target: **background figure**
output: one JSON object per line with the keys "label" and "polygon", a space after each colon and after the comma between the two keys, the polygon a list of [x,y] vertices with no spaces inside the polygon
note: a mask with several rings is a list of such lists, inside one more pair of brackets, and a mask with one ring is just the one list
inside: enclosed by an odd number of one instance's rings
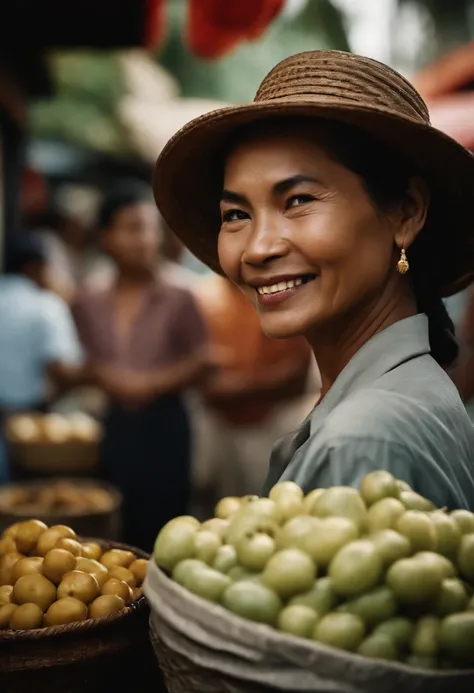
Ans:
{"label": "background figure", "polygon": [[191,294],[184,289],[168,284],[156,271],[160,238],[158,214],[147,189],[133,182],[126,182],[105,198],[99,216],[103,247],[116,265],[116,277],[110,288],[102,290],[88,290],[75,302],[74,313],[82,341],[87,353],[97,364],[98,381],[110,398],[110,405],[105,421],[105,438],[102,457],[102,471],[106,479],[117,485],[124,495],[124,539],[131,544],[150,550],[159,528],[171,517],[185,513],[188,505],[191,438],[187,411],[183,401],[183,392],[195,382],[205,366],[205,329]]}
{"label": "background figure", "polygon": [[[74,386],[88,382],[91,374],[87,365],[83,365],[80,346],[75,327],[67,306],[62,299],[45,289],[47,269],[46,253],[41,240],[30,234],[23,233],[13,237],[7,248],[6,274],[0,278],[0,409],[3,419],[10,413],[22,410],[42,410],[53,395],[57,395]],[[4,440],[2,435],[2,455],[0,461],[0,481],[6,481],[9,477]]]}
{"label": "background figure", "polygon": [[[299,426],[318,398],[314,364],[310,349],[304,339],[272,340],[265,336],[261,329],[257,312],[251,303],[233,283],[218,275],[212,274],[198,281],[194,291],[209,331],[212,350],[221,361],[214,377],[201,390],[201,404],[196,406],[196,423],[199,434],[199,443],[195,458],[195,482],[198,496],[195,502],[209,506],[200,510],[205,514],[216,498],[227,495],[259,494],[267,473],[271,448],[278,438]],[[307,391],[310,378],[312,387]]]}

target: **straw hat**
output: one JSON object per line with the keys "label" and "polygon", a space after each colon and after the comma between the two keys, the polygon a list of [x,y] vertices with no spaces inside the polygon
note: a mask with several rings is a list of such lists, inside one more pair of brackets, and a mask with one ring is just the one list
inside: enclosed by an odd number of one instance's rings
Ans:
{"label": "straw hat", "polygon": [[370,133],[410,161],[429,185],[436,214],[423,245],[433,284],[442,296],[448,296],[466,287],[474,278],[474,157],[457,142],[431,126],[426,105],[412,85],[394,70],[374,60],[344,52],[323,50],[297,54],[282,61],[263,80],[253,103],[240,106],[232,106],[208,113],[188,123],[165,146],[156,164],[154,186],[156,203],[169,226],[195,255],[217,272],[221,272],[217,252],[217,237],[220,225],[219,201],[222,184],[223,159],[230,139],[241,126],[271,117],[292,116],[308,116],[325,118],[352,124]]}

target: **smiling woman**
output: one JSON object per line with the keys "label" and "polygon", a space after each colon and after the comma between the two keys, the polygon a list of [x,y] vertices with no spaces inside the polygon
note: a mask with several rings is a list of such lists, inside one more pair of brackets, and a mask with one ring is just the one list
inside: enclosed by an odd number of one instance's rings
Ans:
{"label": "smiling woman", "polygon": [[280,479],[293,479],[306,490],[331,485],[356,485],[370,469],[385,468],[443,507],[474,507],[474,431],[452,382],[443,370],[455,362],[458,351],[453,328],[441,298],[469,284],[474,276],[474,256],[470,224],[474,186],[474,160],[465,149],[430,126],[427,108],[414,88],[398,74],[373,60],[335,51],[318,51],[287,58],[264,79],[253,104],[216,111],[188,124],[168,144],[156,164],[155,199],[169,225],[199,257],[231,279],[256,306],[263,331],[272,338],[305,337],[313,349],[322,377],[322,397],[298,432],[274,448],[266,489]]}

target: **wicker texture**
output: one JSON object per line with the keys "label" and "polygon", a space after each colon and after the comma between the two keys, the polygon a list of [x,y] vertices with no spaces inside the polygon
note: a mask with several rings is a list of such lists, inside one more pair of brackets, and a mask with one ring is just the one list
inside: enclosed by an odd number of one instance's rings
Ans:
{"label": "wicker texture", "polygon": [[426,105],[414,87],[403,77],[378,61],[340,51],[313,51],[291,56],[280,63],[264,78],[253,103],[220,109],[204,115],[190,122],[171,139],[161,153],[155,168],[154,191],[157,204],[168,225],[194,254],[214,270],[221,273],[217,250],[217,237],[220,226],[219,201],[222,185],[222,173],[226,153],[238,134],[240,128],[269,118],[286,117],[323,118],[351,124],[366,131],[408,160],[426,181],[431,191],[432,221],[427,238],[416,240],[424,263],[429,262],[433,284],[442,296],[448,296],[464,288],[474,279],[474,237],[472,230],[474,195],[474,157],[458,143],[431,126]]}
{"label": "wicker texture", "polygon": [[[20,631],[0,631],[0,690],[4,693],[31,693],[31,689],[53,693],[90,693],[110,691],[114,685],[139,693],[148,689],[147,680],[156,680],[157,686],[152,690],[164,693],[166,689],[159,687],[161,675],[154,659],[148,636],[148,625],[149,611],[146,599],[143,597],[122,612],[98,619],[40,629]],[[147,554],[137,549],[119,543],[98,541],[105,549],[122,548],[132,550],[138,557],[148,558]]]}

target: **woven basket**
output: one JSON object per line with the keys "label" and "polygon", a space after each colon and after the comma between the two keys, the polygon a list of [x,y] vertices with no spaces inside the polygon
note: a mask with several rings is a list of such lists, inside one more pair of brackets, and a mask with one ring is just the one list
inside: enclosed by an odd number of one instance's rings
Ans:
{"label": "woven basket", "polygon": [[60,512],[44,511],[37,507],[5,507],[1,499],[11,491],[19,488],[34,489],[45,484],[61,481],[61,478],[54,478],[47,481],[38,480],[3,486],[0,490],[0,533],[12,524],[16,522],[27,520],[33,517],[42,521],[49,525],[63,524],[74,527],[77,534],[84,536],[99,536],[103,539],[110,540],[117,540],[120,535],[120,517],[122,502],[122,497],[118,489],[108,483],[93,479],[79,479],[74,482],[76,486],[84,488],[90,487],[95,488],[99,487],[107,492],[110,498],[110,506],[102,510],[90,511],[82,511],[74,509],[69,512],[62,510]]}
{"label": "woven basket", "polygon": [[[123,611],[103,618],[47,628],[22,631],[0,631],[0,690],[4,693],[29,693],[33,690],[52,693],[108,693],[116,686],[131,693],[141,693],[149,690],[158,693],[167,693],[161,682],[161,675],[149,641],[148,632],[149,610],[146,599],[142,597]],[[137,549],[118,543],[97,540],[105,549],[120,548],[132,550],[138,557],[148,558],[147,554]]]}
{"label": "woven basket", "polygon": [[151,561],[144,587],[151,610],[150,626],[152,644],[163,671],[170,693],[400,693],[474,693],[474,671],[437,671],[429,672],[402,664],[378,661],[333,649],[320,644],[283,634],[267,626],[251,622],[233,615],[222,607],[199,598],[172,581]]}

